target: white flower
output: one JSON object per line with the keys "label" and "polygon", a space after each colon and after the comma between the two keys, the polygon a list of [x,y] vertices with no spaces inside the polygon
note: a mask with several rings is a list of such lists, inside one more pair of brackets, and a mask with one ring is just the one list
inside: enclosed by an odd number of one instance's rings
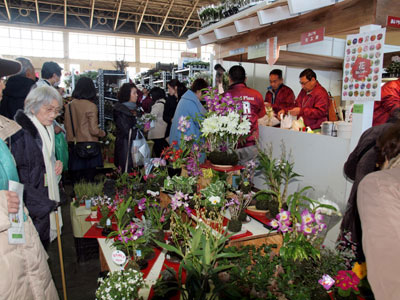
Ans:
{"label": "white flower", "polygon": [[221,199],[219,196],[211,196],[209,199],[209,200],[211,203],[211,204],[215,205],[220,203]]}

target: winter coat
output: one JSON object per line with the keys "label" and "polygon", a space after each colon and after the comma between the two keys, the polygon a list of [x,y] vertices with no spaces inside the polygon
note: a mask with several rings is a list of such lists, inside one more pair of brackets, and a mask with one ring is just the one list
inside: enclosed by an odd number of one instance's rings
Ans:
{"label": "winter coat", "polygon": [[282,110],[284,110],[285,114],[291,109],[295,107],[295,96],[291,88],[283,84],[281,84],[275,93],[272,89],[268,89],[265,96],[265,102],[271,103],[271,107],[272,107],[275,113],[277,113]]}
{"label": "winter coat", "polygon": [[56,208],[56,202],[48,198],[48,189],[45,183],[45,176],[46,172],[42,149],[42,141],[38,131],[30,119],[25,115],[23,111],[19,110],[15,117],[15,121],[23,128],[11,138],[11,150],[16,162],[20,182],[24,184],[24,202],[42,241],[47,241],[50,237],[50,221],[49,214]]}
{"label": "winter coat", "polygon": [[312,129],[320,129],[321,123],[328,120],[329,102],[329,96],[326,90],[317,82],[315,86],[308,94],[303,88],[296,99],[296,106],[301,108],[298,117],[303,117],[305,125],[310,127]]}
{"label": "winter coat", "polygon": [[10,119],[14,119],[15,113],[16,115],[17,110],[24,108],[24,102],[27,95],[30,91],[32,87],[35,83],[35,81],[31,79],[21,75],[17,75],[11,77],[7,80],[6,87],[3,92],[3,99],[0,103],[0,114]]}
{"label": "winter coat", "polygon": [[368,281],[370,284],[376,300],[398,300],[400,293],[400,278],[399,274],[400,264],[399,256],[400,242],[400,165],[391,169],[387,169],[369,174],[360,182],[357,199],[363,233],[363,248],[366,258],[368,274]]}
{"label": "winter coat", "polygon": [[194,139],[200,139],[201,132],[200,131],[200,124],[194,119],[203,117],[206,112],[205,108],[202,105],[194,92],[189,89],[182,97],[179,102],[176,109],[174,117],[172,122],[169,139],[170,144],[174,141],[178,142],[177,146],[180,145],[181,139],[181,131],[178,130],[179,120],[182,116],[189,117],[190,126],[184,134],[187,136],[194,135]]}
{"label": "winter coat", "polygon": [[[4,190],[0,190],[0,268],[5,275],[2,279],[0,285],[0,294],[2,299],[53,300],[59,299],[47,262],[48,257],[41,243],[37,232],[26,208],[24,205],[24,212],[27,217],[24,223],[25,243],[17,245],[10,245],[8,242],[8,230],[11,225],[9,220],[7,199]],[[0,173],[2,181],[6,182],[6,186],[0,187],[0,189],[8,189],[8,180],[13,180],[18,181],[17,171],[14,160],[10,152],[6,147],[5,149],[0,152],[0,170],[5,171]],[[10,142],[13,135],[21,129],[15,122],[0,116],[0,142],[6,141]],[[3,144],[5,148],[6,144]]]}
{"label": "winter coat", "polygon": [[169,138],[171,126],[172,122],[178,102],[177,98],[175,96],[167,95],[167,97],[163,113],[163,120],[167,123],[167,127],[165,136]]}
{"label": "winter coat", "polygon": [[375,101],[374,106],[373,122],[373,126],[379,125],[385,123],[389,117],[391,112],[400,107],[400,79],[396,79],[398,80],[388,82],[382,86],[381,91],[381,101]]}
{"label": "winter coat", "polygon": [[266,113],[264,102],[262,95],[256,90],[248,87],[243,83],[238,83],[230,86],[228,90],[224,95],[230,94],[233,98],[238,97],[242,101],[243,107],[243,114],[247,116],[251,123],[251,127],[249,135],[246,140],[246,142],[238,147],[238,148],[250,146],[255,145],[259,135],[258,119],[263,117]]}
{"label": "winter coat", "polygon": [[375,127],[372,127],[365,131],[360,138],[358,144],[349,156],[344,166],[344,172],[347,177],[353,181],[353,184],[347,204],[346,211],[341,224],[341,239],[343,240],[344,236],[347,232],[351,232],[351,241],[357,246],[357,255],[360,260],[365,260],[362,250],[362,233],[360,219],[358,211],[357,198],[357,191],[360,181],[368,174],[377,170],[376,165],[377,157],[378,155],[375,146],[377,139],[388,129],[394,124],[392,123],[386,123]]}
{"label": "winter coat", "polygon": [[97,107],[94,103],[89,100],[79,99],[74,99],[70,104],[66,106],[65,110],[64,121],[66,132],[67,142],[74,142],[74,137],[71,124],[70,109],[72,113],[72,118],[74,126],[75,136],[77,142],[97,142],[99,137],[105,136],[105,132],[99,128],[98,117],[98,111]]}
{"label": "winter coat", "polygon": [[[123,171],[125,170],[127,156],[128,158],[128,171],[132,169],[133,165],[132,158],[130,154],[130,146],[135,138],[137,133],[137,129],[135,126],[137,122],[137,118],[140,114],[140,110],[131,111],[126,106],[121,103],[117,102],[113,108],[113,119],[115,123],[116,129],[116,135],[114,157],[114,162],[115,166]],[[130,129],[132,129],[131,137],[128,142]]]}
{"label": "winter coat", "polygon": [[163,119],[163,114],[166,101],[165,99],[160,99],[155,102],[151,109],[151,114],[155,116],[156,116],[155,127],[149,130],[148,135],[148,139],[158,139],[165,138],[166,132],[167,124]]}
{"label": "winter coat", "polygon": [[[3,275],[0,284],[0,299],[18,300],[22,299],[27,300],[59,300],[58,294],[47,262],[48,256],[41,243],[37,232],[30,217],[24,222],[25,244],[15,245],[8,244],[8,229],[10,225],[7,202],[4,191],[0,191],[0,268]],[[25,214],[28,215],[28,211],[25,207]]]}

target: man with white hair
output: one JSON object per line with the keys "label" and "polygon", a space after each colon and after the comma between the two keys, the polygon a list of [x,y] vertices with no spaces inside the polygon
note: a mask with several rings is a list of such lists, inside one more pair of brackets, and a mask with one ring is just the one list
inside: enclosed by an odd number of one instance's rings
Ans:
{"label": "man with white hair", "polygon": [[12,120],[18,109],[23,109],[25,99],[32,87],[35,83],[36,79],[34,67],[29,59],[23,57],[15,58],[21,65],[21,71],[7,80],[6,87],[3,92],[3,99],[0,106],[0,114]]}

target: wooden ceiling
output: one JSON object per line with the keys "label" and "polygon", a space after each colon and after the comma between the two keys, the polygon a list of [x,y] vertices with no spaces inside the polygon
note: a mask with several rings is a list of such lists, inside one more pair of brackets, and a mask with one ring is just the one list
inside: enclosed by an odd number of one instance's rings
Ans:
{"label": "wooden ceiling", "polygon": [[35,26],[50,27],[107,32],[114,32],[127,34],[144,35],[186,39],[188,35],[201,28],[197,12],[200,7],[219,2],[214,0],[120,0],[2,0],[0,4],[0,23]]}

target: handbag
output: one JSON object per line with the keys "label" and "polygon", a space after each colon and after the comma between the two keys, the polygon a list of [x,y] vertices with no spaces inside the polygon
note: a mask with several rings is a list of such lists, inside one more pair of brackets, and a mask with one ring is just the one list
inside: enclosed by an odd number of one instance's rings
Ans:
{"label": "handbag", "polygon": [[73,151],[78,157],[86,159],[87,158],[91,158],[95,157],[100,154],[100,146],[98,142],[77,142],[76,139],[73,120],[72,116],[71,107],[71,102],[69,108],[72,131],[74,139]]}

